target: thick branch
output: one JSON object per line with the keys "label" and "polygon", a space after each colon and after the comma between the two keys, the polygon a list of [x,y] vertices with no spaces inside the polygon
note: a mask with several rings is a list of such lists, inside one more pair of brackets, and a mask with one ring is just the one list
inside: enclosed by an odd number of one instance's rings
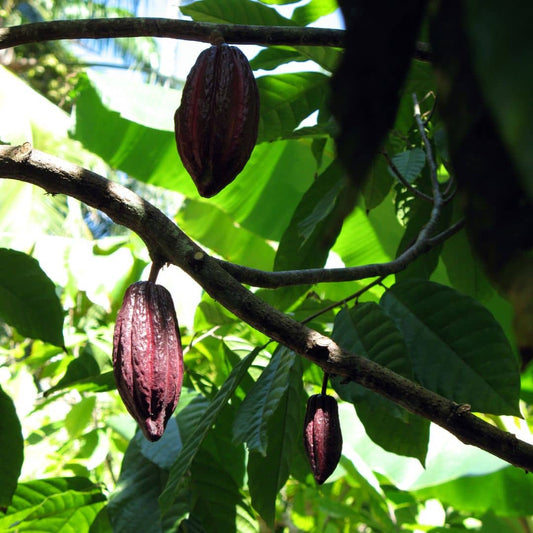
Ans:
{"label": "thick branch", "polygon": [[231,25],[148,17],[146,18],[128,18],[63,20],[28,24],[0,29],[0,49],[28,43],[67,39],[93,39],[150,36],[199,41],[209,43],[214,33],[221,34],[228,43],[265,45],[322,46],[343,47],[344,31],[336,29],[268,26]]}
{"label": "thick branch", "polygon": [[26,144],[21,147],[0,146],[0,177],[20,180],[38,185],[50,193],[66,194],[103,211],[116,222],[126,226],[139,235],[149,248],[152,258],[169,262],[179,266],[201,285],[207,293],[240,318],[261,332],[305,357],[330,374],[343,376],[379,393],[414,413],[424,417],[445,428],[466,444],[472,444],[528,471],[533,470],[533,446],[481,420],[470,413],[467,406],[458,405],[365,358],[348,353],[329,338],[297,322],[264,302],[247,290],[214,260],[189,239],[176,225],[155,207],[124,187],[89,171],[38,151]]}
{"label": "thick branch", "polygon": [[[0,29],[0,49],[31,43],[67,39],[94,39],[149,36],[198,41],[210,43],[214,34],[222,35],[226,42],[236,44],[251,44],[269,46],[276,45],[299,46],[319,46],[344,47],[344,30],[294,26],[272,26],[221,24],[207,23],[160,18],[144,18],[127,18],[66,20],[34,23]],[[417,43],[415,58],[424,61],[429,60],[429,48],[427,43]]]}

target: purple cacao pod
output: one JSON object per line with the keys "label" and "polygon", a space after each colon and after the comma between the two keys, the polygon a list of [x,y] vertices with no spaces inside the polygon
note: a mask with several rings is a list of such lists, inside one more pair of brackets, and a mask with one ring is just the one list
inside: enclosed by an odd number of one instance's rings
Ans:
{"label": "purple cacao pod", "polygon": [[337,402],[334,397],[323,394],[316,394],[308,398],[304,427],[304,447],[315,479],[318,484],[323,484],[336,468],[340,459],[342,450],[342,436],[339,419]]}
{"label": "purple cacao pod", "polygon": [[178,323],[171,295],[165,287],[148,281],[131,284],[126,291],[122,305],[117,315],[113,341],[113,368],[117,389],[127,409],[137,422],[148,440],[155,441],[162,436],[168,421],[175,409],[180,396],[183,374],[183,356]]}
{"label": "purple cacao pod", "polygon": [[214,45],[200,53],[188,76],[182,92],[181,103],[174,116],[177,149],[183,164],[191,176],[200,195],[207,198],[215,195],[232,182],[245,166],[254,148],[258,133],[259,111],[259,95],[256,82],[247,58],[238,48],[224,44]]}

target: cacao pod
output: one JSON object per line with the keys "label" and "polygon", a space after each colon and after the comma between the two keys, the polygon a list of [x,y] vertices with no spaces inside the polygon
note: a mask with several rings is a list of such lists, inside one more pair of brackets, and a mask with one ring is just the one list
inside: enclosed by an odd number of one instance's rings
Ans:
{"label": "cacao pod", "polygon": [[113,368],[117,389],[127,409],[140,426],[146,438],[151,441],[157,440],[162,436],[168,421],[175,409],[180,396],[183,374],[183,356],[179,328],[171,295],[166,288],[149,281],[142,281],[130,285],[126,291],[122,305],[117,315],[113,341]]}
{"label": "cacao pod", "polygon": [[259,95],[255,79],[246,56],[237,48],[226,44],[212,45],[201,53],[188,75],[182,93],[181,103],[174,116],[177,149],[183,164],[191,176],[201,197],[212,197],[232,182],[245,166],[254,148],[258,133],[259,111]]}
{"label": "cacao pod", "polygon": [[339,419],[337,402],[334,397],[324,394],[316,394],[308,398],[304,428],[304,444],[306,453],[315,479],[318,484],[323,484],[335,469],[340,459],[342,448],[342,436]]}

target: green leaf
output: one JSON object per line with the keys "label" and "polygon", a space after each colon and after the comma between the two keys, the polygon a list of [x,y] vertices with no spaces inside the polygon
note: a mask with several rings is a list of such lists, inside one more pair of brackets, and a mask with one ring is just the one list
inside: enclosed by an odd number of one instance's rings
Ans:
{"label": "green leaf", "polygon": [[261,348],[256,348],[237,365],[234,368],[232,372],[215,396],[201,419],[197,421],[195,431],[188,436],[185,441],[182,449],[177,459],[170,469],[168,480],[166,486],[159,499],[161,509],[164,513],[168,511],[176,496],[181,482],[209,430],[246,373],[249,367],[259,352]]}
{"label": "green leaf", "polygon": [[240,490],[244,482],[245,468],[245,452],[243,446],[235,446],[231,441],[231,436],[227,429],[232,425],[234,418],[234,409],[228,405],[221,413],[214,428],[209,432],[191,466],[191,500],[193,504],[189,515],[202,523],[206,531],[238,531],[254,520],[253,514],[246,503]]}
{"label": "green leaf", "polygon": [[[276,255],[274,265],[274,270],[295,270],[307,268],[318,268],[324,266],[328,257],[330,249],[341,229],[343,221],[352,209],[354,192],[346,180],[344,172],[338,163],[334,162],[317,178],[302,198],[293,215],[289,225],[282,236]],[[295,287],[281,288],[276,291],[270,291],[265,298],[273,305],[281,309],[288,309],[302,295],[308,290],[309,285],[300,285]]]}
{"label": "green leaf", "polygon": [[[406,411],[389,400],[355,383],[343,384],[341,378],[333,378],[331,382],[341,398],[354,404],[359,418],[363,424],[368,435],[374,442],[391,452],[401,455],[416,457],[424,464],[427,452],[429,437],[429,422]],[[336,315],[332,336],[344,349],[372,360],[407,378],[412,379],[413,371],[406,345],[400,332],[394,323],[377,304],[370,302],[359,304],[349,310],[344,308]],[[407,433],[409,438],[404,438]]]}
{"label": "green leaf", "polygon": [[11,504],[6,515],[0,518],[0,530],[11,531],[15,524],[17,531],[88,532],[106,503],[100,487],[92,483],[89,479],[80,477],[72,478],[51,478],[19,483]]}
{"label": "green leaf", "polygon": [[305,26],[317,20],[322,17],[332,13],[338,8],[338,4],[337,0],[311,0],[304,5],[296,7],[292,15],[291,20],[296,24]]}
{"label": "green leaf", "polygon": [[250,527],[255,521],[252,514],[244,505],[243,496],[228,470],[226,465],[218,463],[212,455],[200,450],[196,457],[191,469],[192,480],[191,489],[194,505],[190,513],[190,518],[195,518],[202,523],[206,531],[242,532],[241,525]]}
{"label": "green leaf", "polygon": [[[340,256],[346,266],[355,266],[389,261],[391,258],[386,248],[388,243],[382,244],[382,237],[373,226],[381,223],[377,220],[378,216],[370,217],[377,209],[373,210],[368,216],[361,208],[357,207],[346,219],[339,235],[332,249]],[[395,231],[399,226],[398,222],[391,221],[390,229],[388,233],[384,233],[387,228],[383,227],[383,240],[392,239],[392,242],[396,241]]]}
{"label": "green leaf", "polygon": [[271,528],[274,522],[276,497],[288,478],[290,470],[291,460],[296,442],[302,438],[302,433],[304,413],[304,395],[302,387],[302,366],[300,357],[296,357],[289,376],[289,385],[276,411],[270,419],[267,432],[268,436],[268,445],[266,457],[255,451],[249,454],[248,469],[248,481],[253,507]]}
{"label": "green leaf", "polygon": [[454,235],[443,244],[441,257],[446,268],[447,274],[452,286],[459,291],[473,297],[479,301],[484,302],[496,293],[487,278],[478,260],[474,255],[465,230],[462,230]]}
{"label": "green leaf", "polygon": [[530,172],[533,167],[533,155],[531,148],[533,141],[533,133],[531,126],[533,119],[533,102],[531,98],[533,91],[533,75],[529,69],[524,70],[523,66],[533,64],[533,48],[531,44],[531,6],[528,1],[516,2],[511,10],[501,11],[501,5],[495,0],[484,1],[476,0],[464,4],[464,23],[468,37],[473,64],[480,81],[480,88],[488,102],[492,115],[495,119],[505,142],[521,174],[522,182],[529,191],[529,195],[533,197],[533,179]]}
{"label": "green leaf", "polygon": [[294,61],[299,62],[307,61],[308,57],[299,52],[297,49],[287,46],[273,46],[260,50],[256,56],[250,60],[250,65],[253,70],[271,70],[276,68],[281,65]]}
{"label": "green leaf", "polygon": [[[110,361],[109,361],[111,350],[107,353],[103,352],[100,347],[92,344],[86,344],[83,348],[79,356],[72,360],[69,364],[65,373],[56,385],[45,391],[45,397],[49,395],[65,388],[75,388],[80,391],[98,391],[111,390],[115,388],[115,382],[111,371],[103,372],[104,368],[110,368]],[[103,363],[104,357],[107,359],[107,364]]]}
{"label": "green leaf", "polygon": [[262,76],[257,79],[261,103],[258,142],[270,141],[289,136],[295,130],[302,120],[326,104],[329,92],[329,77],[317,72],[297,72]]}
{"label": "green leaf", "polygon": [[533,514],[533,502],[530,496],[533,491],[533,477],[522,470],[512,467],[507,467],[491,474],[480,476],[473,475],[461,478],[439,485],[422,489],[414,493],[424,499],[429,498],[436,498],[442,502],[462,511],[479,513],[490,511],[502,516],[527,516]]}
{"label": "green leaf", "polygon": [[85,429],[93,420],[93,413],[96,403],[96,397],[93,395],[80,399],[82,400],[73,405],[65,417],[65,427],[71,439],[72,438],[76,438],[80,436]]}
{"label": "green leaf", "polygon": [[383,157],[378,157],[373,163],[368,176],[364,184],[362,192],[365,202],[365,207],[368,211],[373,209],[380,205],[387,197],[391,189],[394,180],[388,170],[388,166]]}
{"label": "green leaf", "polygon": [[348,186],[343,172],[339,165],[334,163],[323,173],[316,180],[305,194],[293,215],[291,221],[280,242],[275,261],[275,270],[283,270],[319,267],[324,265],[331,247],[341,229],[343,220],[347,213],[347,208],[344,201],[347,193]]}
{"label": "green leaf", "polygon": [[413,280],[398,283],[389,289],[381,298],[381,306],[396,323],[407,343],[416,378],[422,385],[459,403],[469,403],[474,411],[520,416],[518,402],[520,386],[517,362],[501,327],[488,310],[471,297],[465,296],[450,288],[429,281]]}
{"label": "green leaf", "polygon": [[[79,141],[89,150],[103,158],[110,166],[123,171],[139,180],[179,191],[187,195],[197,195],[193,182],[181,162],[177,153],[174,135],[171,131],[163,131],[142,125],[122,117],[118,111],[105,105],[102,99],[106,98],[94,86],[87,84],[77,98],[75,110],[75,125],[72,133],[74,138]],[[117,103],[113,98],[106,101],[110,105]],[[150,157],[145,156],[149,153]]]}
{"label": "green leaf", "polygon": [[265,4],[280,5],[286,5],[296,3],[297,3],[301,0],[261,0],[261,2]]}
{"label": "green leaf", "polygon": [[[90,82],[97,90],[104,106],[115,111],[123,118],[129,121],[140,124],[153,129],[174,132],[174,125],[173,112],[179,105],[181,98],[181,91],[154,84],[145,83],[139,78],[128,73],[108,71],[103,74],[89,69],[88,73]],[[150,105],[145,104],[150,101]]]}
{"label": "green leaf", "polygon": [[267,242],[251,232],[237,226],[229,215],[225,213],[210,202],[194,200],[189,200],[179,211],[176,217],[176,221],[182,230],[188,235],[225,259],[232,262],[254,268],[271,270],[274,259],[275,251]]}
{"label": "green leaf", "polygon": [[392,160],[399,172],[405,179],[408,183],[413,183],[424,167],[425,166],[426,158],[425,152],[420,148],[415,148],[393,155]]}
{"label": "green leaf", "polygon": [[271,70],[288,63],[293,62],[302,62],[310,60],[315,62],[320,66],[329,72],[333,72],[341,59],[341,50],[329,47],[303,46],[291,47],[287,46],[272,46],[259,51],[257,55],[250,60],[250,65],[253,70]]}
{"label": "green leaf", "polygon": [[0,484],[0,511],[4,511],[10,504],[17,485],[17,481],[21,471],[24,453],[24,446],[20,423],[13,402],[0,386],[0,448],[2,451],[2,458],[0,462],[0,479],[3,481]]}
{"label": "green leaf", "polygon": [[7,249],[0,249],[0,318],[15,328],[21,335],[51,343],[56,346],[63,347],[64,343],[62,327],[63,323],[63,309],[55,291],[55,286],[42,270],[35,259],[21,252]]}
{"label": "green leaf", "polygon": [[[162,520],[158,500],[160,494],[164,487],[166,475],[166,471],[153,462],[148,460],[140,445],[140,437],[131,441],[125,454],[119,479],[115,488],[110,497],[109,512],[114,532],[130,533],[132,524],[144,531],[157,533],[162,531]],[[174,497],[178,500],[172,510],[171,515],[183,516],[188,510],[187,495],[184,491]],[[166,439],[166,432],[161,439]],[[157,447],[161,451],[161,446]]]}
{"label": "green leaf", "polygon": [[196,21],[232,24],[259,25],[286,26],[292,24],[292,21],[284,17],[275,10],[264,5],[258,2],[247,0],[226,0],[222,3],[217,0],[201,0],[180,7],[181,12]]}
{"label": "green leaf", "polygon": [[270,419],[276,410],[289,385],[288,377],[295,360],[298,356],[286,348],[281,346],[276,349],[269,363],[244,399],[236,415],[233,427],[233,443],[246,443],[248,450],[257,452],[264,456],[267,450],[268,440],[267,428]]}
{"label": "green leaf", "polygon": [[[312,182],[316,171],[316,162],[308,146],[299,141],[280,141],[256,146],[254,151],[244,170],[232,184],[210,201],[221,208],[241,226],[266,239],[279,241],[289,223],[293,213],[301,198]],[[277,213],[274,218],[271,213]]]}

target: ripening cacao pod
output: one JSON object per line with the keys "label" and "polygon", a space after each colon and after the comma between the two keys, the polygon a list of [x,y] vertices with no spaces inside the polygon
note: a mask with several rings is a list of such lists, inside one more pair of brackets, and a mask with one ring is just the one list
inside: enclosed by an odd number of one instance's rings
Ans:
{"label": "ripening cacao pod", "polygon": [[150,281],[142,281],[130,285],[126,291],[122,305],[117,315],[113,341],[113,370],[118,391],[127,409],[140,426],[146,438],[151,441],[156,441],[162,436],[167,423],[175,409],[180,396],[183,374],[183,356],[179,329],[172,298],[167,289]]}
{"label": "ripening cacao pod", "polygon": [[317,484],[323,484],[335,469],[340,459],[342,448],[342,437],[339,419],[337,402],[334,397],[324,394],[316,394],[308,398],[304,428],[304,444],[307,457]]}
{"label": "ripening cacao pod", "polygon": [[183,164],[191,176],[200,195],[207,198],[215,195],[232,182],[245,166],[254,148],[258,133],[259,111],[259,95],[255,79],[247,58],[238,48],[224,44],[217,44],[203,51],[190,71],[183,89],[181,103],[174,116],[177,149]]}

